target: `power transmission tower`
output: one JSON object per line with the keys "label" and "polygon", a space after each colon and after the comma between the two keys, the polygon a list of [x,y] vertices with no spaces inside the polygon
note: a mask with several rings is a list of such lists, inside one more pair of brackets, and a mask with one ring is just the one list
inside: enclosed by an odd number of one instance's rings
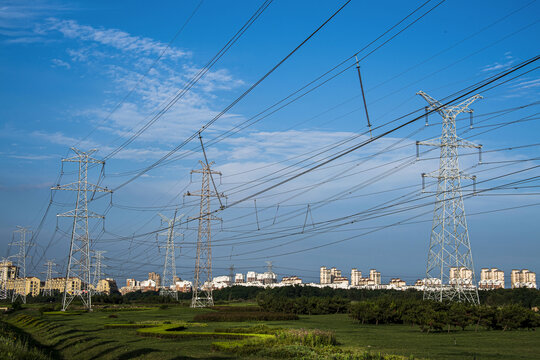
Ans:
{"label": "power transmission tower", "polygon": [[163,273],[160,290],[160,296],[171,296],[173,299],[178,300],[178,293],[176,289],[175,278],[176,280],[175,249],[174,239],[176,235],[174,228],[175,224],[184,216],[183,214],[177,219],[177,209],[172,220],[159,213],[159,215],[162,219],[162,223],[167,224],[168,231],[160,235],[167,235],[166,250]]}
{"label": "power transmission tower", "polygon": [[[214,162],[209,163],[200,161],[202,169],[198,170],[192,170],[191,174],[198,173],[202,174],[201,189],[201,193],[193,193],[187,192],[186,195],[191,196],[200,196],[200,215],[192,219],[199,219],[198,226],[198,234],[194,284],[193,289],[191,307],[204,307],[213,306],[212,283],[212,264],[211,241],[211,222],[217,220],[221,221],[221,219],[213,215],[210,206],[212,197],[217,197],[221,203],[220,197],[226,197],[222,194],[218,193],[214,182],[212,176],[216,174],[221,176],[221,173],[210,169]],[[211,190],[210,185],[211,181],[215,191]]]}
{"label": "power transmission tower", "polygon": [[458,148],[478,148],[482,147],[458,137],[456,133],[456,117],[461,113],[472,113],[468,106],[478,99],[483,98],[479,95],[475,95],[454,106],[445,106],[420,90],[417,94],[423,97],[429,104],[427,111],[437,111],[443,118],[442,134],[438,142],[417,142],[418,145],[424,145],[440,147],[440,161],[438,171],[427,174],[422,174],[422,177],[431,177],[436,178],[438,183],[426,271],[426,280],[424,294],[424,299],[430,299],[440,301],[449,300],[479,304],[478,292],[475,283],[474,269],[463,200],[461,184],[461,179],[471,179],[475,181],[476,177],[465,174],[459,170]]}
{"label": "power transmission tower", "polygon": [[57,273],[53,269],[57,264],[54,263],[53,260],[49,260],[44,264],[46,267],[46,277],[45,286],[43,290],[43,295],[46,296],[51,296],[53,295],[52,282],[53,273]]}
{"label": "power transmission tower", "polygon": [[[18,254],[16,255],[17,261],[17,266],[19,274],[18,279],[15,276],[14,283],[14,287],[12,297],[12,302],[14,302],[20,297],[25,305],[26,303],[26,262],[27,248],[26,235],[31,232],[28,228],[19,226],[16,227],[19,228],[13,232],[15,233],[19,233],[19,239],[17,242],[13,242],[12,245],[17,245],[19,248]],[[17,280],[22,281],[21,288],[17,290]]]}
{"label": "power transmission tower", "polygon": [[98,251],[94,251],[95,264],[94,267],[94,274],[92,284],[94,293],[98,293],[97,289],[98,287],[99,282],[102,278],[103,276],[102,267],[106,266],[102,264],[103,254],[107,252],[106,251],[100,250]]}
{"label": "power transmission tower", "polygon": [[234,272],[235,268],[233,264],[231,264],[229,268],[229,272],[230,284],[231,287],[235,282],[235,280],[234,276],[235,276]]}
{"label": "power transmission tower", "polygon": [[[90,157],[98,150],[94,149],[87,152],[81,151],[75,148],[70,148],[77,154],[70,158],[62,159],[62,163],[67,162],[78,163],[78,181],[64,185],[58,185],[50,189],[57,190],[73,191],[77,192],[76,209],[57,215],[59,217],[73,217],[73,222],[71,236],[69,258],[67,267],[62,305],[62,311],[66,310],[75,297],[80,297],[84,306],[88,311],[92,311],[91,300],[91,285],[90,242],[88,226],[89,219],[104,219],[104,216],[100,215],[88,210],[88,193],[94,193],[98,192],[113,193],[110,190],[88,182],[88,170],[89,164],[99,164],[103,167],[106,162]],[[69,289],[68,284],[71,278],[76,281],[80,281],[80,289]]]}
{"label": "power transmission tower", "polygon": [[1,268],[0,273],[0,300],[4,300],[8,298],[7,281],[9,278],[9,269],[10,263],[8,259],[9,258],[3,258],[0,264]]}

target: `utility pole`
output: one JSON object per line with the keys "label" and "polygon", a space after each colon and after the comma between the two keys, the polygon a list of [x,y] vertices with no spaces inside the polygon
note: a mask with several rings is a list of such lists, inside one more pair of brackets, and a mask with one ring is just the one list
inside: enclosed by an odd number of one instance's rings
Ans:
{"label": "utility pole", "polygon": [[45,286],[43,290],[43,296],[51,296],[53,295],[52,282],[53,273],[57,273],[52,268],[58,264],[55,264],[53,260],[49,260],[44,263],[47,270],[46,271],[46,277]]}
{"label": "utility pole", "polygon": [[176,222],[181,220],[184,215],[182,214],[177,220],[177,209],[175,211],[173,219],[170,219],[161,214],[157,214],[162,218],[162,223],[167,224],[168,231],[161,234],[167,236],[166,250],[162,280],[160,291],[160,296],[171,296],[173,299],[178,300],[178,293],[176,289],[175,278],[176,278],[175,249],[174,239],[176,235],[174,228]]}
{"label": "utility pole", "polygon": [[[56,215],[59,217],[73,217],[71,236],[69,258],[67,267],[62,305],[62,311],[66,310],[75,297],[80,297],[84,306],[88,311],[92,311],[91,298],[91,286],[90,242],[88,224],[89,219],[104,219],[104,215],[100,215],[88,210],[88,193],[92,194],[97,192],[112,193],[110,190],[88,182],[88,170],[89,164],[99,164],[103,167],[106,162],[90,157],[98,150],[94,149],[87,152],[80,151],[79,149],[71,148],[76,155],[70,158],[62,159],[62,163],[69,162],[78,164],[78,181],[64,185],[59,184],[51,188],[53,190],[75,191],[77,193],[76,208],[67,212]],[[76,289],[69,289],[68,284],[71,278],[75,281],[80,281],[81,286],[80,290]]]}
{"label": "utility pole", "polygon": [[[221,221],[221,219],[213,215],[210,206],[212,197],[217,197],[221,204],[221,198],[226,196],[217,192],[212,176],[216,174],[221,176],[221,173],[210,169],[214,162],[209,163],[200,161],[202,169],[198,170],[192,170],[191,174],[198,173],[202,174],[201,189],[201,193],[193,193],[187,192],[186,195],[200,197],[200,215],[192,219],[198,219],[198,231],[197,250],[195,268],[195,275],[191,307],[208,307],[214,305],[212,290],[212,264],[211,241],[211,222],[217,220]],[[214,192],[210,187],[211,182],[214,186]]]}
{"label": "utility pole", "polygon": [[427,174],[422,174],[422,178],[429,177],[436,178],[438,183],[426,271],[426,278],[424,294],[424,299],[443,301],[449,300],[479,304],[478,290],[475,285],[474,269],[461,186],[461,179],[471,179],[475,181],[476,177],[465,174],[459,170],[458,147],[480,149],[482,145],[477,145],[458,137],[456,133],[456,117],[461,113],[473,113],[469,106],[482,96],[475,95],[454,106],[445,106],[420,90],[417,94],[423,97],[429,104],[427,111],[435,110],[443,119],[442,134],[438,142],[417,142],[417,145],[424,145],[440,147],[440,161],[438,171]]}
{"label": "utility pole", "polygon": [[[17,298],[21,298],[23,303],[26,304],[26,262],[27,250],[26,235],[32,232],[26,227],[17,226],[17,230],[13,232],[19,234],[19,240],[11,245],[17,245],[19,248],[18,254],[16,255],[18,272],[19,272],[18,277],[16,276],[14,280],[14,287],[12,297],[12,302],[15,302]],[[17,284],[18,280],[22,282],[20,289],[17,289]]]}
{"label": "utility pole", "polygon": [[106,266],[102,264],[103,254],[107,252],[99,249],[98,251],[94,251],[95,265],[94,270],[94,274],[92,283],[93,287],[92,291],[95,293],[98,293],[97,287],[98,289],[99,282],[102,278],[103,274],[102,269],[101,271],[102,267]]}

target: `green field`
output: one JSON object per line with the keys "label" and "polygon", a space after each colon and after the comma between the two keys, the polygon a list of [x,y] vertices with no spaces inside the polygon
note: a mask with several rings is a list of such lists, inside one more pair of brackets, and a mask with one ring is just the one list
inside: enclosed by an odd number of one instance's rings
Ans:
{"label": "green field", "polygon": [[[48,351],[52,358],[77,359],[130,359],[134,358],[155,359],[219,359],[238,358],[236,356],[211,350],[211,345],[216,339],[195,338],[177,339],[143,337],[133,328],[105,328],[105,324],[125,324],[145,322],[190,322],[196,314],[213,310],[173,306],[166,309],[153,308],[136,311],[96,311],[92,313],[58,314],[53,313],[40,315],[38,311],[31,308],[2,317],[2,320],[14,325],[28,334]],[[300,316],[300,320],[263,322],[270,327],[319,329],[334,331],[340,348],[409,356],[413,355],[417,359],[531,359],[540,358],[540,332],[523,330],[515,331],[477,331],[471,330],[423,334],[418,328],[405,325],[360,325],[344,314],[326,315]],[[257,324],[262,322],[213,322],[205,324],[198,324],[188,331],[213,332],[217,328],[243,327]],[[26,314],[37,320],[30,320],[20,314]]]}

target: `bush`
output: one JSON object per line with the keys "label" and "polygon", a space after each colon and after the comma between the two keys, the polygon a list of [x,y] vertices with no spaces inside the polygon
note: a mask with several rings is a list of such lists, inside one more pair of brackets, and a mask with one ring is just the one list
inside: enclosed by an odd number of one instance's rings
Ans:
{"label": "bush", "polygon": [[114,314],[110,314],[109,316],[108,314],[108,318],[118,318],[118,315]]}
{"label": "bush", "polygon": [[277,333],[276,337],[279,342],[283,344],[299,344],[308,346],[312,347],[321,346],[336,345],[337,343],[334,332],[315,329],[314,330],[298,329],[289,329],[285,330],[282,330]]}
{"label": "bush", "polygon": [[260,307],[266,311],[281,312],[300,314],[312,315],[327,314],[346,313],[349,307],[350,301],[344,298],[338,297],[305,297],[291,298],[276,296],[271,293],[263,293],[258,296],[257,300]]}
{"label": "bush", "polygon": [[298,316],[294,314],[281,313],[271,312],[264,312],[256,311],[254,312],[212,312],[208,313],[198,314],[193,318],[194,321],[199,322],[232,322],[255,321],[271,321],[294,320],[298,320]]}
{"label": "bush", "polygon": [[161,310],[165,310],[169,308],[170,307],[166,304],[163,304],[159,306],[160,311]]}
{"label": "bush", "polygon": [[518,305],[509,305],[497,308],[483,305],[479,306],[461,303],[443,303],[431,301],[411,300],[397,300],[380,299],[358,302],[351,305],[349,314],[354,319],[364,324],[401,324],[406,323],[419,326],[423,332],[450,330],[451,328],[464,330],[468,326],[482,327],[494,330],[509,330],[523,328],[533,329],[540,326],[540,314]]}

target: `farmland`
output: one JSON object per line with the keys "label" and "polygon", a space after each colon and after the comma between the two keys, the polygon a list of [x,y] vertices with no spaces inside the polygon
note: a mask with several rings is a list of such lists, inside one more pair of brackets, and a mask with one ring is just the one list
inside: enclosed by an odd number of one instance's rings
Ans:
{"label": "farmland", "polygon": [[[218,310],[194,309],[182,305],[142,306],[125,305],[117,307],[98,308],[92,313],[78,312],[39,312],[36,304],[2,317],[2,320],[32,338],[32,344],[39,347],[52,358],[109,359],[130,359],[134,358],[157,359],[216,359],[239,358],[238,354],[227,352],[212,344],[254,340],[237,340],[244,338],[241,334],[258,328],[267,329],[299,329],[327,331],[334,333],[336,342],[335,350],[360,354],[389,354],[418,359],[529,359],[537,357],[540,352],[540,332],[528,330],[500,331],[476,330],[472,327],[462,331],[426,333],[411,325],[361,325],[346,314],[316,315],[299,315],[298,320],[252,321],[222,321],[192,322],[197,315],[226,311],[230,308],[234,311],[250,313],[258,309],[254,304],[244,304],[235,308],[225,306]],[[243,353],[240,357],[255,359],[268,357],[260,353],[253,355]],[[236,335],[230,335],[235,328],[239,328]],[[327,354],[318,358],[333,358]],[[271,336],[261,334],[257,337]]]}

